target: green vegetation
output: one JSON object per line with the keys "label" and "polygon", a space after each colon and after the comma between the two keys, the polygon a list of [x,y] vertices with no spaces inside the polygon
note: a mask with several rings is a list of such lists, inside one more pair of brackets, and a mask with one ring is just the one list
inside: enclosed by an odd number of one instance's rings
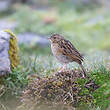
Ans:
{"label": "green vegetation", "polygon": [[[85,83],[89,82],[88,81],[87,79],[79,79],[77,83],[79,84],[82,89],[82,91],[80,95],[79,96],[82,94],[82,97],[85,93],[86,95],[89,94],[93,99],[91,103],[89,101],[90,100],[92,99],[88,99],[87,103],[84,103],[82,100],[78,107],[79,108],[81,107],[83,109],[88,108],[88,106],[92,109],[90,110],[95,110],[95,108],[101,108],[98,110],[104,110],[109,109],[110,99],[109,100],[110,92],[110,70],[107,70],[102,64],[101,66],[96,68],[87,74],[90,78],[92,82],[93,81],[100,87],[94,91],[95,87],[96,86],[90,86],[89,89],[84,88]],[[57,67],[55,68],[52,60],[51,59],[48,61],[51,61],[50,63],[46,62],[42,62],[39,60],[38,60],[40,57],[37,59],[37,63],[33,64],[30,64],[24,65],[28,68],[20,67],[19,67],[15,70],[9,75],[5,78],[4,79],[4,84],[6,88],[6,93],[12,93],[18,96],[22,93],[21,92],[26,86],[30,81],[31,75],[35,74],[35,73],[41,76],[42,77],[47,76],[51,73],[52,75],[52,71],[54,72],[56,71]],[[4,99],[4,96],[0,97],[2,98],[3,97]],[[48,59],[47,57],[46,61]],[[44,60],[43,58],[42,60]],[[33,78],[35,78],[34,76]],[[48,69],[45,69],[46,68]]]}
{"label": "green vegetation", "polygon": [[79,13],[74,10],[71,9],[65,10],[62,12],[59,11],[61,10],[52,10],[54,11],[46,10],[48,11],[40,10],[36,10],[30,9],[30,8],[25,6],[23,7],[21,6],[20,8],[16,9],[16,13],[15,13],[10,16],[9,15],[9,19],[13,21],[17,21],[19,25],[18,26],[15,30],[15,33],[31,32],[36,33],[42,35],[46,35],[50,36],[53,33],[60,33],[72,41],[76,46],[77,47],[84,51],[85,49],[88,50],[92,49],[92,48],[104,50],[109,50],[110,44],[110,33],[109,29],[110,21],[110,17],[109,12],[106,12],[106,10],[102,10],[98,9],[97,11],[88,11],[85,13]]}
{"label": "green vegetation", "polygon": [[108,108],[109,110],[110,99],[109,101],[110,91],[109,93],[110,89],[110,81],[109,83],[110,77],[110,71],[107,71],[105,67],[102,66],[98,69],[94,70],[93,74],[92,72],[92,77],[96,83],[101,87],[98,89],[93,93],[92,94],[93,98],[94,96],[94,101],[95,105],[100,107],[102,110],[106,110]]}
{"label": "green vegetation", "polygon": [[[29,57],[29,53],[25,52],[26,53],[20,56],[21,60],[20,64],[17,69],[16,69],[9,75],[2,80],[4,80],[4,84],[6,88],[5,89],[6,93],[11,94],[13,93],[15,96],[19,96],[20,95],[22,90],[24,90],[24,89],[30,82],[31,75],[32,75],[37,75],[41,77],[47,76],[51,74],[52,74],[60,69],[61,65],[50,55],[48,56],[47,54],[46,56],[42,54],[41,56],[41,54],[38,56],[34,56],[34,54]],[[77,105],[78,109],[82,108],[82,110],[89,107],[89,110],[91,107],[91,110],[96,110],[96,108],[101,108],[98,110],[104,110],[110,107],[109,105],[110,103],[109,97],[110,93],[110,80],[110,69],[107,69],[105,62],[100,61],[98,63],[98,60],[96,65],[94,62],[93,60],[92,62],[92,58],[90,58],[87,60],[85,60],[85,64],[89,65],[89,68],[91,68],[88,73],[89,78],[90,76],[91,81],[93,81],[100,87],[94,91],[94,87],[89,88],[89,90],[84,88],[85,83],[89,82],[88,81],[88,79],[80,79],[79,78],[78,83],[82,89],[82,93],[79,95],[84,94],[88,94],[93,97],[93,99],[91,103],[88,102],[87,104],[82,102],[79,104],[80,106]],[[76,66],[72,64],[69,65],[69,66],[72,70],[73,66],[75,68],[77,68],[77,64]],[[91,62],[91,64],[87,64],[87,62]],[[4,94],[1,98],[3,99],[4,98]],[[95,55],[98,57],[96,58],[99,59],[99,56]],[[94,57],[95,61],[96,59],[94,55]],[[85,65],[86,69],[87,68],[86,65]],[[35,78],[34,76],[32,77]],[[88,58],[84,58],[86,59]],[[105,61],[105,59],[103,60]],[[93,68],[92,66],[93,64]],[[101,63],[103,64],[100,64]]]}

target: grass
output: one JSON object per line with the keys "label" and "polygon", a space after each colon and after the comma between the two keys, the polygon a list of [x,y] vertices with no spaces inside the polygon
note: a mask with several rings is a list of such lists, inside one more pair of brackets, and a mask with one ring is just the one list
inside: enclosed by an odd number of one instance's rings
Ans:
{"label": "grass", "polygon": [[100,107],[102,110],[107,110],[105,109],[109,108],[110,100],[109,101],[110,91],[109,93],[110,89],[110,81],[109,83],[110,77],[110,71],[107,71],[105,67],[101,66],[100,68],[93,71],[92,73],[92,77],[96,83],[101,87],[98,89],[93,93],[92,94],[93,98],[94,96],[94,101],[95,105]]}
{"label": "grass", "polygon": [[[92,108],[101,108],[98,110],[104,110],[109,109],[110,105],[109,107],[110,101],[109,97],[110,95],[110,70],[105,70],[107,69],[103,66],[100,66],[99,68],[92,70],[89,74],[89,75],[95,82],[97,84],[100,86],[95,92],[92,92],[92,89],[90,93],[93,98],[93,102],[88,104],[90,105],[88,106],[92,106],[91,107],[91,110],[93,110]],[[18,70],[14,70],[14,72],[6,78],[5,79],[5,86],[6,86],[8,91],[13,91],[11,92],[18,96],[19,93],[19,95],[21,94],[21,90],[23,90],[26,86],[28,83],[28,75],[33,74],[29,72],[29,69],[28,72],[21,72],[21,68],[19,72],[19,68]],[[52,72],[52,70],[50,71],[50,69],[42,70],[44,69],[40,67],[37,67],[40,72],[36,72],[36,74],[41,75],[39,76],[43,77],[43,75],[47,75],[51,73],[50,72]],[[82,105],[83,107],[84,108],[80,110],[83,110],[85,107],[85,109],[89,107],[86,105],[84,104],[86,103],[81,103],[78,107],[79,109]],[[80,87],[81,86],[81,84],[83,89],[83,85],[86,80],[79,80]],[[87,90],[86,91],[84,88],[83,93],[88,94]],[[31,69],[33,68],[31,67],[30,67]],[[53,70],[56,71],[56,69]],[[97,109],[93,109],[95,110]]]}
{"label": "grass", "polygon": [[[30,50],[29,52],[24,52],[20,54],[21,61],[20,64],[17,69],[14,70],[11,74],[4,78],[4,83],[6,90],[6,91],[11,91],[9,93],[14,94],[16,98],[16,96],[20,96],[22,91],[28,85],[29,81],[29,77],[34,74],[36,74],[42,77],[50,75],[59,70],[61,66],[51,54],[42,54],[42,53],[36,56],[35,52],[34,52],[30,54]],[[106,68],[108,67],[105,65],[109,64],[106,62],[107,55],[99,52],[99,54],[93,55],[91,59],[90,55],[89,57],[85,57],[85,62],[84,64],[86,69],[90,69],[88,71],[88,76],[92,78],[91,79],[95,81],[95,83],[99,85],[101,87],[94,92],[91,91],[89,94],[91,94],[93,98],[94,99],[92,103],[89,104],[91,110],[96,110],[96,108],[101,108],[98,110],[104,110],[108,108],[109,108],[110,100],[109,101],[110,89],[110,81],[109,83],[110,77],[110,68]],[[80,110],[87,109],[89,105],[85,105],[83,102],[78,108],[78,109],[83,108]],[[78,65],[73,63],[68,65],[69,69],[78,68]],[[82,85],[82,89],[83,87],[83,85],[86,80],[79,80],[79,84]],[[0,98],[4,99],[5,94]],[[86,93],[87,91],[86,92],[85,88],[83,92]],[[99,57],[100,54],[102,54],[102,57]],[[90,62],[92,63],[87,63]],[[94,58],[94,62],[93,60]],[[6,93],[7,94],[7,92]]]}

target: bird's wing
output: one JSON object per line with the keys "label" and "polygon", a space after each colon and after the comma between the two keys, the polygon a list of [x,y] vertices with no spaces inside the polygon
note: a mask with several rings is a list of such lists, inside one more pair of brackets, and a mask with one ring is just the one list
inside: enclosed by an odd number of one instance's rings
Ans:
{"label": "bird's wing", "polygon": [[61,40],[59,44],[60,48],[60,52],[61,50],[63,54],[66,55],[71,59],[76,60],[74,59],[78,60],[83,61],[83,57],[82,56],[78,51],[73,45],[70,41],[64,39],[62,40]]}

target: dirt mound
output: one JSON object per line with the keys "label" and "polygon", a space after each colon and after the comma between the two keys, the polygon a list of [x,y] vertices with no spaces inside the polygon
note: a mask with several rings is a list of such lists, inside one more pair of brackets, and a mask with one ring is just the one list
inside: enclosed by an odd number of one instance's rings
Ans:
{"label": "dirt mound", "polygon": [[[47,77],[40,77],[36,75],[31,76],[29,79],[30,80],[29,84],[27,88],[23,93],[22,99],[23,105],[27,106],[28,110],[33,109],[41,105],[46,104],[47,104],[52,107],[52,106],[57,105],[56,107],[61,104],[63,106],[75,107],[76,106],[83,103],[88,103],[92,102],[93,98],[89,93],[95,91],[98,87],[99,86],[95,84],[94,81],[89,78],[87,78],[83,79],[80,71],[76,71],[70,70],[72,71],[68,71],[57,73],[56,73]],[[56,109],[58,110],[58,108]],[[59,109],[61,110],[61,108]],[[40,110],[39,108],[38,110]]]}

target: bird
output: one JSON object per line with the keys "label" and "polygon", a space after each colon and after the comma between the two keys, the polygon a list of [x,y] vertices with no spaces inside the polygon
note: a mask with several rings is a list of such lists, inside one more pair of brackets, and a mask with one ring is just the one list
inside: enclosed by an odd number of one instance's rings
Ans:
{"label": "bird", "polygon": [[64,65],[62,69],[61,68],[60,72],[64,71],[64,69],[67,69],[67,64],[71,62],[75,62],[79,64],[82,70],[82,75],[85,79],[86,75],[86,71],[82,64],[82,63],[84,60],[83,56],[79,53],[79,52],[70,41],[65,39],[62,35],[58,34],[52,34],[49,38],[51,46],[51,49],[53,54],[60,63]]}

